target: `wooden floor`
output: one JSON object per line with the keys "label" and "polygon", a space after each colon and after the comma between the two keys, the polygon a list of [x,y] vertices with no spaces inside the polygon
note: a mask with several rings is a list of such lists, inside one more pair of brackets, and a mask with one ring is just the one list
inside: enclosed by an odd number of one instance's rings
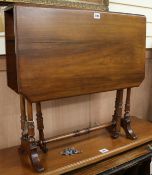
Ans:
{"label": "wooden floor", "polygon": [[[152,141],[152,124],[146,121],[141,120],[136,118],[133,118],[132,124],[135,131],[138,136],[138,139],[134,141],[125,138],[123,132],[121,137],[117,139],[111,139],[110,135],[106,129],[103,129],[99,131],[93,132],[89,134],[81,136],[68,139],[63,141],[59,141],[54,143],[48,144],[49,152],[46,154],[40,153],[40,158],[42,163],[45,168],[43,175],[52,175],[64,173],[96,162],[101,161],[124,152],[125,151],[129,150],[149,142]],[[21,157],[18,153],[18,147],[12,147],[14,148],[5,149],[0,151],[0,174],[7,175],[33,175],[37,174],[33,170],[27,157],[23,156]],[[66,147],[73,147],[81,151],[81,153],[77,155],[71,156],[64,156],[60,154]],[[103,154],[98,151],[105,148],[109,150],[109,152]],[[103,168],[104,171],[109,166],[105,166],[105,169]]]}

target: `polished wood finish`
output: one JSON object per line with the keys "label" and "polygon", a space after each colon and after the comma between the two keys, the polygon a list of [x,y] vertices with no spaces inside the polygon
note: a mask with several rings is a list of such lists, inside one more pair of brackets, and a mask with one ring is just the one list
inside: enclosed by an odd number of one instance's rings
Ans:
{"label": "polished wood finish", "polygon": [[33,166],[34,167],[36,171],[40,172],[44,171],[44,169],[41,164],[39,158],[39,156],[37,150],[37,146],[35,138],[35,128],[33,118],[33,114],[32,103],[29,101],[27,101],[27,107],[28,123],[28,140],[25,140],[26,144],[27,144],[27,148],[25,148],[25,151],[29,150],[28,151],[28,153]]}
{"label": "polished wood finish", "polygon": [[[33,7],[15,6],[13,9],[6,11],[6,20],[9,21],[10,19],[8,14],[13,10],[12,14],[14,19],[11,24],[15,27],[14,33],[16,45],[16,58],[11,59],[17,64],[11,64],[13,68],[17,73],[8,70],[8,85],[16,91],[22,94],[32,102],[36,102],[58,98],[107,91],[124,88],[139,86],[144,79],[145,51],[145,17],[134,15],[113,13],[99,12],[101,16],[100,20],[94,19],[94,12],[86,10],[85,11],[79,10],[45,8],[39,7]],[[13,38],[7,34],[6,39],[6,47],[9,48],[9,39]],[[17,82],[11,81],[14,74],[17,76]],[[9,57],[9,49],[6,56]],[[11,60],[8,58],[8,66]]]}
{"label": "polished wood finish", "polygon": [[[19,150],[20,154],[24,154],[28,155],[29,159],[30,159],[32,164],[34,168],[37,172],[41,172],[45,170],[44,169],[40,162],[40,161],[37,148],[37,144],[35,138],[35,128],[33,118],[33,114],[32,103],[29,101],[27,101],[27,120],[26,122],[25,115],[25,100],[23,96],[22,95],[20,99],[21,107],[21,118],[23,122],[21,124],[23,132],[22,134],[21,141],[21,146]],[[25,136],[24,134],[24,130],[25,126],[27,127],[27,132]]]}
{"label": "polished wood finish", "polygon": [[[106,171],[114,169],[112,170],[117,170],[118,166],[123,166],[123,164],[126,164],[133,160],[151,153],[151,152],[148,148],[148,144],[146,144],[144,145],[139,147],[118,155],[108,159],[92,165],[74,171],[66,174],[67,175],[94,175],[98,174],[103,173],[106,175],[109,173],[105,173]],[[124,173],[120,172],[118,173],[116,173],[117,175],[121,175]],[[149,174],[144,174],[144,168],[143,170],[143,174],[140,172],[143,175],[147,175]],[[134,175],[139,175],[132,172],[131,174]],[[124,166],[124,170],[126,170],[126,166]],[[112,174],[112,172],[111,173],[109,172],[110,175]],[[124,175],[127,175],[125,172]],[[113,174],[115,175],[115,173],[114,172]],[[130,175],[130,173],[128,174]],[[150,164],[149,165],[150,167]],[[131,166],[130,167],[131,169]]]}
{"label": "polished wood finish", "polygon": [[122,107],[123,103],[122,105],[123,101],[123,89],[121,90],[117,90],[116,94],[115,109],[112,122],[112,137],[114,138],[118,138],[120,134],[121,125],[122,109],[123,105]]}
{"label": "polished wood finish", "polygon": [[126,99],[125,110],[124,118],[122,119],[121,120],[121,125],[123,128],[125,132],[127,137],[130,139],[137,139],[137,137],[131,127],[131,123],[130,108],[130,102],[131,92],[131,88],[128,88],[127,91]]}
{"label": "polished wood finish", "polygon": [[121,128],[121,126],[124,130],[126,134],[127,138],[132,139],[132,140],[137,139],[137,137],[134,132],[132,128],[131,129],[131,124],[130,107],[131,90],[131,88],[127,88],[126,96],[126,100],[125,109],[124,117],[122,118],[123,98],[123,90],[117,90],[115,104],[115,109],[112,121],[112,128],[111,126],[112,132],[112,137],[114,138],[118,138],[120,134]]}
{"label": "polished wood finish", "polygon": [[37,103],[36,104],[36,109],[37,115],[36,113],[37,117],[37,125],[39,133],[39,142],[38,143],[41,149],[45,154],[47,151],[46,143],[44,143],[45,139],[43,130],[44,130],[43,118],[41,108],[41,103],[39,102]]}
{"label": "polished wood finish", "polygon": [[[6,64],[6,55],[0,55],[0,71],[7,71]],[[147,59],[151,59],[151,55],[152,49],[146,49],[146,57]]]}
{"label": "polished wood finish", "polygon": [[[145,17],[141,16],[124,14],[100,12],[87,11],[77,10],[63,9],[29,6],[14,5],[14,7],[8,8],[5,13],[6,27],[6,49],[8,86],[14,90],[22,96],[21,101],[21,117],[22,121],[21,126],[23,131],[21,141],[21,153],[26,153],[29,157],[33,166],[37,172],[42,172],[44,169],[40,162],[38,152],[37,143],[44,152],[46,152],[46,144],[43,131],[44,127],[41,109],[41,101],[51,100],[57,98],[67,97],[94,93],[118,89],[117,93],[116,106],[113,122],[113,138],[119,138],[121,123],[127,134],[128,124],[125,128],[126,117],[121,121],[122,112],[123,88],[129,88],[140,85],[144,78],[145,34]],[[39,133],[39,141],[35,141],[35,129],[33,117],[33,111],[32,104],[36,102],[37,122]],[[23,98],[27,99],[27,120],[26,122],[25,102]],[[23,135],[27,126],[27,131],[26,136]],[[127,64],[131,69],[125,69]],[[98,14],[98,19],[94,16]]]}
{"label": "polished wood finish", "polygon": [[6,44],[7,42],[6,47],[6,55],[7,59],[6,63],[7,67],[7,78],[8,86],[11,86],[16,92],[18,91],[18,87],[17,82],[18,84],[17,71],[17,65],[16,65],[17,63],[15,51],[15,40],[14,31],[15,33],[14,28],[14,22],[13,9],[12,9],[8,11],[9,12],[5,14],[5,34]]}
{"label": "polished wood finish", "polygon": [[[82,172],[80,169],[80,174],[83,173],[89,175],[94,172],[102,172],[107,170],[110,168],[115,167],[135,158],[139,157],[149,152],[147,146],[139,147],[140,146],[151,141],[152,141],[152,124],[146,121],[134,118],[132,120],[132,124],[138,136],[138,139],[133,141],[133,140],[128,139],[127,140],[123,132],[122,136],[117,139],[113,139],[109,136],[109,132],[105,129],[98,131],[85,135],[64,140],[59,142],[59,141],[49,144],[48,145],[49,150],[47,154],[40,153],[40,158],[46,170],[46,171],[41,174],[46,175],[54,175],[59,174],[73,170],[77,168],[84,167],[84,165],[88,165],[92,164],[91,168],[84,168]],[[7,175],[23,175],[27,174],[29,175],[33,175],[37,174],[33,169],[26,156],[19,156],[17,152],[18,147],[13,147],[15,148],[11,148],[5,149],[0,151],[0,174]],[[82,153],[74,156],[67,157],[60,154],[63,150],[68,147],[74,147],[82,151]],[[104,148],[109,149],[109,152],[105,154],[100,154],[99,150]],[[94,161],[98,164],[93,165]],[[130,149],[132,151],[125,152]],[[75,173],[79,175],[79,172]],[[102,162],[97,163],[98,161]],[[131,149],[134,148],[134,150]]]}
{"label": "polished wood finish", "polygon": [[71,133],[69,133],[67,134],[54,137],[45,139],[42,143],[48,143],[56,141],[60,141],[68,138],[75,137],[90,133],[91,132],[103,129],[103,128],[107,128],[111,126],[111,122],[107,123],[106,123],[95,127],[83,129],[84,130],[78,130]]}
{"label": "polished wood finish", "polygon": [[26,139],[28,136],[28,131],[27,120],[26,111],[25,104],[25,100],[23,96],[21,94],[20,97],[20,103],[21,117],[21,123],[22,135],[22,139]]}

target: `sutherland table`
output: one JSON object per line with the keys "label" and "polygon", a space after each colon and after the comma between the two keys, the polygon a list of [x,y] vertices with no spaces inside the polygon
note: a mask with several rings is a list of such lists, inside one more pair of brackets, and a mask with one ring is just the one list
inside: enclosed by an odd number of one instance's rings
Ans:
{"label": "sutherland table", "polygon": [[[40,162],[37,150],[38,145],[45,152],[47,152],[46,143],[48,142],[44,137],[43,128],[44,130],[41,108],[41,102],[54,99],[81,95],[108,91],[117,90],[115,106],[115,111],[113,117],[111,131],[113,138],[119,138],[121,125],[125,131],[128,138],[133,139],[137,138],[130,126],[130,98],[131,88],[139,86],[144,79],[145,69],[145,27],[146,21],[144,16],[130,15],[132,14],[110,13],[97,11],[72,9],[63,9],[38,6],[31,6],[16,5],[8,8],[5,12],[6,47],[7,67],[7,74],[8,86],[20,95],[21,109],[21,123],[22,129],[21,148],[21,152],[28,154],[33,166],[38,172],[42,172],[44,169]],[[32,103],[36,103],[37,117],[37,122],[39,134],[39,141],[35,140]],[[127,88],[127,93],[124,118],[121,119],[122,113],[123,90]],[[25,106],[25,99],[27,102],[27,109]],[[91,130],[96,130],[92,128]]]}

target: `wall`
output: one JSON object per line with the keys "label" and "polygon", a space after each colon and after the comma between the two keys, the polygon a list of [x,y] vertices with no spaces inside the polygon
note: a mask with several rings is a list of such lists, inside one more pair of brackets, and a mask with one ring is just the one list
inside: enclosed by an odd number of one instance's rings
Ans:
{"label": "wall", "polygon": [[[45,132],[46,136],[54,136],[69,132],[80,129],[111,121],[113,113],[114,107],[115,96],[115,92],[106,92],[108,93],[103,93],[71,98],[59,100],[55,100],[50,102],[46,102],[42,104],[44,118],[45,128]],[[7,87],[6,79],[6,75],[5,58],[0,58],[0,83],[1,81],[0,90],[1,97],[0,100],[0,104],[1,108],[0,113],[0,148],[9,147],[20,143],[20,120],[19,101],[19,96]],[[131,114],[139,117],[148,119],[152,113],[151,108],[152,104],[150,99],[152,90],[151,91],[151,87],[152,60],[151,51],[147,49],[146,60],[146,77],[140,88],[134,88],[132,96],[132,103]],[[110,9],[114,11],[118,11],[122,10],[125,11],[125,9],[134,8],[134,5],[131,6],[119,4],[117,0],[117,4],[113,0],[110,4]],[[151,47],[151,37],[149,32],[147,36],[147,47]],[[141,8],[138,7],[134,9]],[[123,10],[122,5],[124,8]],[[5,51],[5,49],[2,50]]]}
{"label": "wall", "polygon": [[4,55],[5,53],[5,40],[4,25],[4,12],[3,8],[0,8],[0,55]]}

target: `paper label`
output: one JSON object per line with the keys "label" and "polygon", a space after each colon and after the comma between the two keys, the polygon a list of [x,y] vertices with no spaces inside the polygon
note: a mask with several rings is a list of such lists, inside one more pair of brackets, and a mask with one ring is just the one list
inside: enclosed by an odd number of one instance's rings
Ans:
{"label": "paper label", "polygon": [[101,14],[100,13],[96,13],[95,11],[94,15],[94,19],[100,19],[101,18]]}
{"label": "paper label", "polygon": [[99,150],[99,152],[103,154],[109,152],[109,150],[104,148],[104,149]]}

